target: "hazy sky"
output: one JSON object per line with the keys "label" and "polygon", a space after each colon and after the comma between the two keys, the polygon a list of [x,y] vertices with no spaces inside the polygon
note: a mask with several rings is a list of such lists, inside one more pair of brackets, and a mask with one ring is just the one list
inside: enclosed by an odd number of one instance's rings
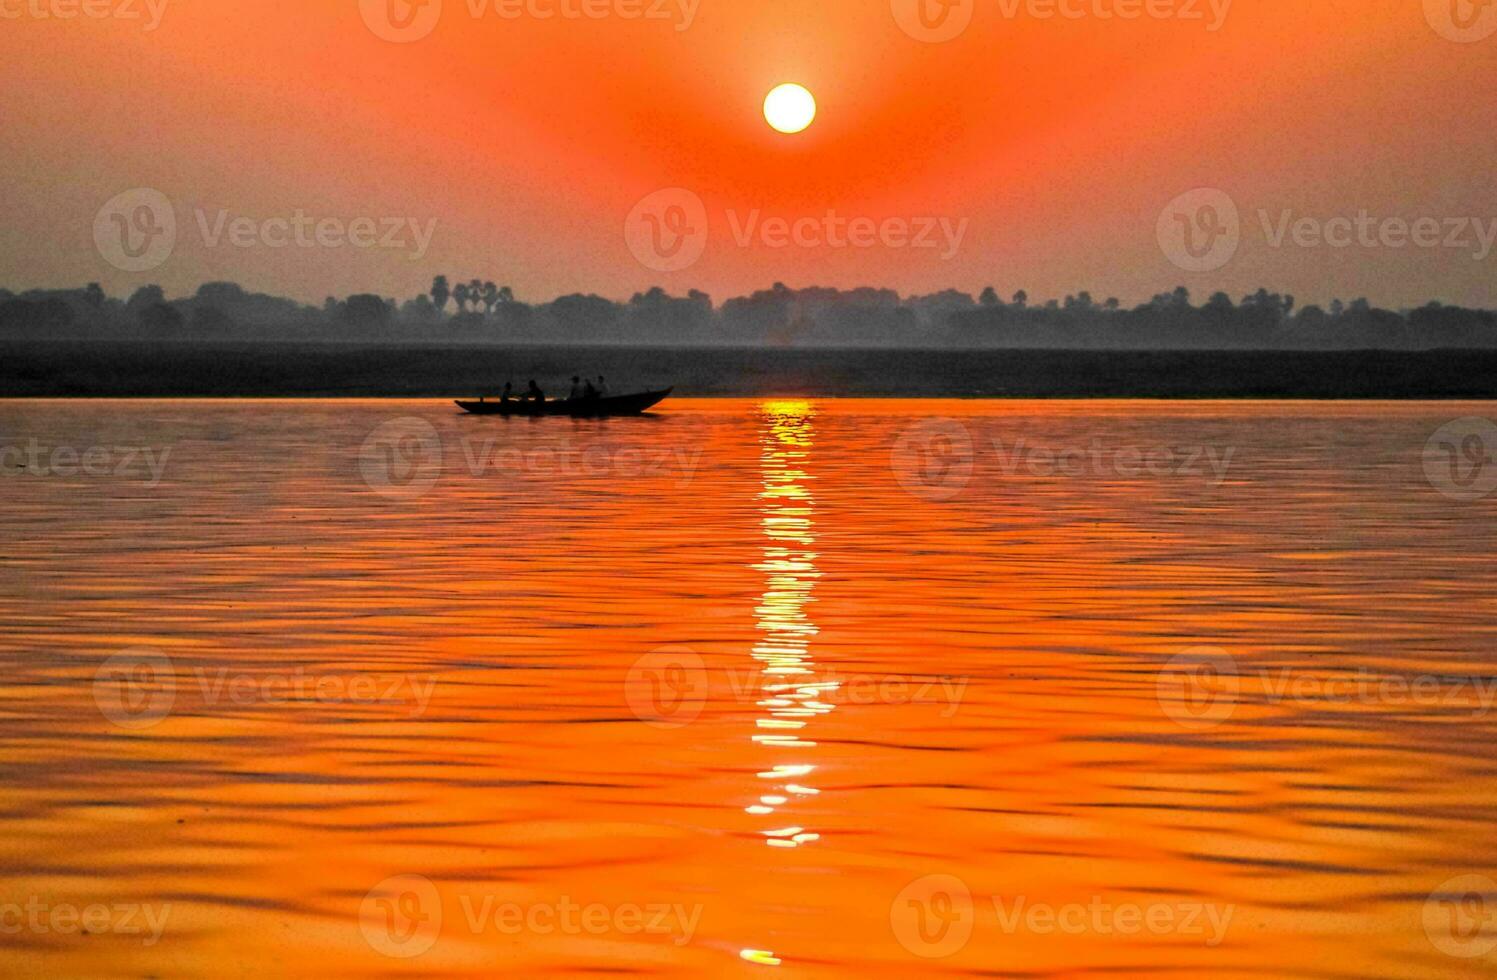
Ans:
{"label": "hazy sky", "polygon": [[[1183,283],[1200,296],[1221,287],[1237,296],[1263,285],[1315,302],[1363,296],[1390,307],[1437,299],[1496,307],[1497,182],[1492,166],[1497,109],[1497,7],[1447,0],[962,0],[845,0],[438,0],[413,9],[403,0],[0,0],[0,56],[6,65],[0,285],[16,288],[101,282],[115,295],[154,281],[176,295],[212,278],[308,300],[366,290],[401,297],[424,291],[435,273],[497,280],[530,301],[578,290],[621,298],[652,285],[724,296],[771,284],[891,287],[906,293],[985,286],[1046,297],[1084,289],[1131,303]],[[785,80],[807,85],[820,103],[817,122],[796,137],[773,132],[760,113],[764,93]],[[169,201],[176,234],[164,239],[160,200]],[[123,258],[110,236],[144,254]]]}

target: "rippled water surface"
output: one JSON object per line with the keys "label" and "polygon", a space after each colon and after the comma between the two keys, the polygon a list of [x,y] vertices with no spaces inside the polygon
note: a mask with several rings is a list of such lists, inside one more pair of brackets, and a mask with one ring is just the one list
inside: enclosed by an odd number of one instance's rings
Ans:
{"label": "rippled water surface", "polygon": [[1479,977],[1497,972],[1497,684],[1493,465],[1477,421],[1492,405],[671,401],[653,418],[601,421],[474,419],[437,402],[0,402],[0,933],[0,974],[99,977],[654,976]]}

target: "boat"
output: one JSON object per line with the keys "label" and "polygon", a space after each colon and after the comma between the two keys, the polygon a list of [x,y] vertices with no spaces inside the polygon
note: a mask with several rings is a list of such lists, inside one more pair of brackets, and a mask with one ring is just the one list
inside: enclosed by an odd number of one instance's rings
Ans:
{"label": "boat", "polygon": [[455,404],[466,412],[479,415],[524,416],[554,416],[587,418],[640,415],[669,397],[673,393],[672,389],[589,399],[559,399],[537,402],[512,398],[508,401],[470,400],[456,400]]}

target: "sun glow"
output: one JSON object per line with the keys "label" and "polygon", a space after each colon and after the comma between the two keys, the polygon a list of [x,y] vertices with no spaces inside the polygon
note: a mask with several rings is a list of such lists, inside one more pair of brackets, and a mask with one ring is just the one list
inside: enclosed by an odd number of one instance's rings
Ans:
{"label": "sun glow", "polygon": [[764,103],[764,115],[767,122],[777,131],[786,134],[797,134],[809,127],[815,118],[817,111],[816,99],[805,87],[791,82],[778,86],[769,92]]}

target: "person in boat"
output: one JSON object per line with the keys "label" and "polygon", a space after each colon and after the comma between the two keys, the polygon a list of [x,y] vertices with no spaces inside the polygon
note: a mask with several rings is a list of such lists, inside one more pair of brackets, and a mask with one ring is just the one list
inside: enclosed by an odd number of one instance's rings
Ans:
{"label": "person in boat", "polygon": [[609,390],[603,375],[598,375],[596,383],[596,390],[599,398],[609,398]]}
{"label": "person in boat", "polygon": [[525,394],[526,399],[538,403],[542,402],[546,399],[543,390],[537,385],[535,379],[530,379],[527,390]]}
{"label": "person in boat", "polygon": [[503,389],[500,399],[500,404],[508,404],[512,399],[512,393],[513,387],[512,383],[507,381]]}
{"label": "person in boat", "polygon": [[574,401],[582,398],[584,393],[580,377],[574,375],[571,381],[571,388],[567,399]]}

